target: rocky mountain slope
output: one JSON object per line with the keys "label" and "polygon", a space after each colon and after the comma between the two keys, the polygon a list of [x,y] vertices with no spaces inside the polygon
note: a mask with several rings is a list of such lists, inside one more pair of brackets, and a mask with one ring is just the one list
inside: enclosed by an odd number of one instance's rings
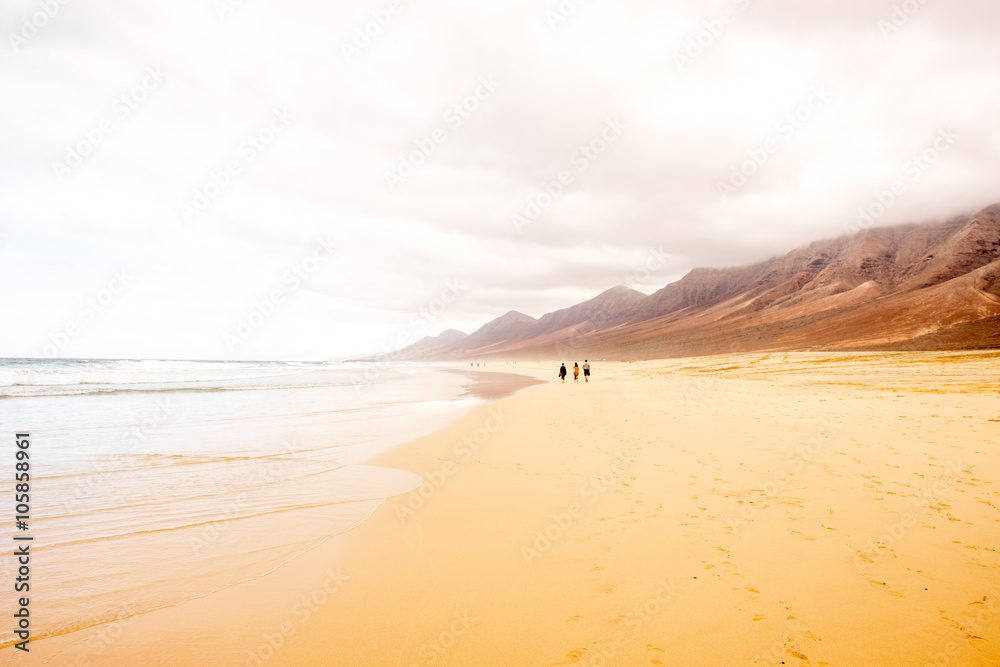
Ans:
{"label": "rocky mountain slope", "polygon": [[939,224],[881,227],[815,243],[753,266],[721,269],[695,269],[681,279],[648,296],[620,285],[585,302],[536,319],[513,310],[466,337],[453,331],[433,339],[425,339],[399,353],[400,359],[546,359],[579,357],[637,359],[747,351],[842,349],[923,349],[1000,348],[1000,205],[994,205],[971,217],[958,217]]}

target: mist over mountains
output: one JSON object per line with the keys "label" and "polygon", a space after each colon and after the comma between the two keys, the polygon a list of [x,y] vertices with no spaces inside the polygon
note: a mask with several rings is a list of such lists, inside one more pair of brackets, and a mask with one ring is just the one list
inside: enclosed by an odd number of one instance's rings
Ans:
{"label": "mist over mountains", "polygon": [[869,229],[847,236],[819,241],[764,262],[738,268],[699,268],[648,296],[624,286],[617,286],[582,303],[535,318],[516,311],[508,312],[468,335],[455,330],[425,338],[393,355],[398,360],[532,360],[573,358],[643,359],[739,352],[810,350],[1000,349],[1000,207],[997,203],[970,217],[966,215],[935,224],[907,224]]}

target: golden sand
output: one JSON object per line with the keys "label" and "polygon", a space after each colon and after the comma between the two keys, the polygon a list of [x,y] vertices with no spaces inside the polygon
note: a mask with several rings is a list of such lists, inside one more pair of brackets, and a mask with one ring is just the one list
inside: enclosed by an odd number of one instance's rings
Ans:
{"label": "golden sand", "polygon": [[592,382],[558,382],[555,364],[498,365],[485,369],[525,373],[551,381],[474,411],[437,434],[381,455],[373,464],[416,471],[428,482],[415,491],[389,500],[362,526],[330,541],[266,578],[183,605],[138,617],[97,646],[99,628],[33,644],[32,658],[56,664],[125,665],[717,665],[1000,665],[1000,357],[997,353],[803,354],[747,355],[633,363],[595,362]]}

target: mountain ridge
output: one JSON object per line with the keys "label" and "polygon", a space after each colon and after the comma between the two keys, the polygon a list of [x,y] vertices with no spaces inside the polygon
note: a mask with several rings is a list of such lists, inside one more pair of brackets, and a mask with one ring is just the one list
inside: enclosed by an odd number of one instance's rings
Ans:
{"label": "mountain ridge", "polygon": [[936,339],[948,350],[964,344],[969,348],[1000,348],[1000,332],[989,325],[1000,313],[1000,203],[970,215],[956,216],[942,222],[878,227],[811,243],[774,258],[746,266],[723,268],[696,268],[648,296],[620,284],[584,302],[534,318],[512,310],[465,337],[434,345],[426,339],[398,352],[397,360],[549,359],[571,355],[631,359],[689,356],[737,351],[780,351],[822,349],[867,349],[933,345]]}

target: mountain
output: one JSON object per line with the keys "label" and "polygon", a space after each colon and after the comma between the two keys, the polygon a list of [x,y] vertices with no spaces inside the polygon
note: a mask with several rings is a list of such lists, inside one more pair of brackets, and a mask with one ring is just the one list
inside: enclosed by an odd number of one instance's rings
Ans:
{"label": "mountain", "polygon": [[456,346],[469,337],[466,333],[453,329],[449,329],[436,336],[430,337],[426,337],[405,349],[412,354],[426,354],[433,356],[436,354],[445,354],[451,349]]}
{"label": "mountain", "polygon": [[506,344],[510,344],[522,339],[532,324],[536,322],[534,318],[516,311],[511,311],[488,323],[463,340],[460,345],[455,347],[456,350],[471,351],[480,354],[488,354],[490,350]]}
{"label": "mountain", "polygon": [[464,338],[432,346],[422,341],[400,352],[401,359],[547,359],[576,357],[638,359],[734,352],[839,349],[943,349],[1000,348],[1000,205],[994,205],[971,217],[961,216],[936,224],[910,224],[876,228],[815,243],[770,260],[746,267],[694,269],[681,279],[648,296],[619,285],[586,302],[535,319],[514,310]]}
{"label": "mountain", "polygon": [[576,328],[585,325],[595,328],[604,328],[632,320],[639,312],[641,303],[646,299],[646,295],[625,286],[616,286],[587,301],[568,308],[544,315],[538,321],[532,332],[536,336],[566,332],[576,333]]}
{"label": "mountain", "polygon": [[[590,300],[565,309],[546,314],[537,320],[518,311],[511,311],[487,324],[451,348],[451,356],[458,352],[464,358],[481,358],[525,344],[539,345],[547,340],[554,342],[599,329],[605,329],[612,324],[626,322],[633,319],[646,295],[624,286],[616,286]],[[412,346],[402,351],[408,356],[417,351]]]}

